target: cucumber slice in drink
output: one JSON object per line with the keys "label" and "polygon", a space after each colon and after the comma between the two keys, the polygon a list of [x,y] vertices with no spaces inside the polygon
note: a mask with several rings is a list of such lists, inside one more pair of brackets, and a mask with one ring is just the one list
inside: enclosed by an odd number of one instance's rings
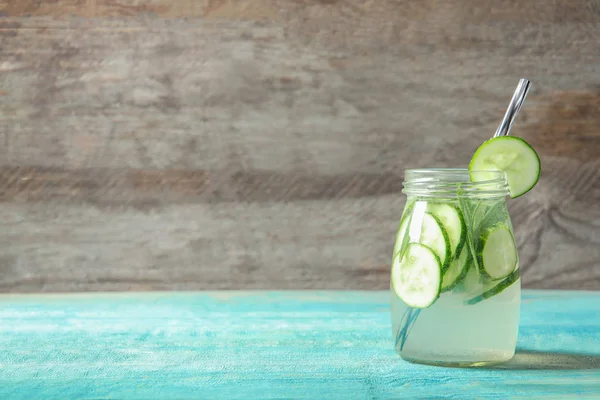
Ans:
{"label": "cucumber slice in drink", "polygon": [[397,233],[392,257],[395,257],[398,252],[402,249],[403,242],[407,232],[408,225],[411,219],[411,213],[415,203],[415,201],[406,204],[402,216]]}
{"label": "cucumber slice in drink", "polygon": [[418,308],[425,308],[433,304],[439,296],[441,288],[442,276],[440,259],[431,249],[424,245],[417,243],[409,243],[402,259],[400,252],[396,254],[392,263],[391,282],[395,292],[408,306]]}
{"label": "cucumber slice in drink", "polygon": [[493,280],[501,279],[510,275],[516,268],[518,261],[518,256],[515,241],[509,228],[503,224],[499,224],[491,227],[484,231],[481,237],[478,255],[479,266],[483,275]]}
{"label": "cucumber slice in drink", "polygon": [[[521,138],[510,136],[501,136],[489,140],[483,143],[477,150],[473,156],[469,166],[470,171],[500,170],[506,173],[511,198],[515,198],[520,196],[532,189],[539,180],[541,167],[539,156],[531,146],[526,141]],[[487,174],[479,173],[475,174],[471,173],[471,181],[479,181],[487,179]]]}
{"label": "cucumber slice in drink", "polygon": [[442,270],[442,274],[449,267],[451,253],[449,237],[443,225],[439,219],[429,212],[425,212],[422,216],[420,228],[420,234],[413,235],[413,227],[420,222],[418,220],[414,215],[409,230],[409,236],[410,242],[417,242],[428,247],[437,255],[440,260]]}
{"label": "cucumber slice in drink", "polygon": [[404,242],[413,243],[419,243],[427,246],[440,258],[443,271],[447,268],[450,262],[450,258],[451,254],[448,234],[440,221],[430,213],[421,210],[403,218],[397,236],[394,248],[394,257],[403,249]]}
{"label": "cucumber slice in drink", "polygon": [[428,210],[440,221],[447,232],[451,247],[451,259],[458,258],[465,243],[466,239],[466,226],[465,221],[459,209],[449,204],[437,203],[429,203]]}
{"label": "cucumber slice in drink", "polygon": [[402,248],[404,239],[406,236],[408,225],[411,219],[410,216],[405,216],[402,220],[399,227],[396,237],[396,241],[394,247],[393,254],[394,258],[397,254]]}
{"label": "cucumber slice in drink", "polygon": [[516,269],[504,279],[490,288],[487,289],[481,293],[470,298],[464,302],[467,305],[473,305],[490,298],[500,293],[507,288],[520,279],[520,269]]}
{"label": "cucumber slice in drink", "polygon": [[458,258],[451,261],[449,268],[445,272],[443,276],[442,285],[442,292],[450,291],[464,279],[469,269],[469,266],[471,262],[471,258],[470,253],[467,247],[463,247],[463,248]]}

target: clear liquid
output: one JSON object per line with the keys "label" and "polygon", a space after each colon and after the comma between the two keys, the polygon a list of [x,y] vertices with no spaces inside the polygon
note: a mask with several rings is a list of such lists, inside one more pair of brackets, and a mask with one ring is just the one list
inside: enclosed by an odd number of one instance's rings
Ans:
{"label": "clear liquid", "polygon": [[[517,339],[520,305],[520,279],[498,294],[476,304],[470,305],[463,304],[470,296],[457,290],[443,294],[430,308],[422,309],[408,333],[401,351],[400,343],[396,343],[396,351],[405,359],[418,363],[466,366],[477,366],[505,362],[514,356]],[[403,317],[409,308],[392,290],[391,308],[394,339],[401,328]]]}
{"label": "clear liquid", "polygon": [[[484,298],[474,304],[468,303],[500,282],[492,281],[480,274],[476,260],[470,267],[471,276],[465,278],[451,290],[443,293],[429,308],[419,309],[408,307],[391,287],[391,311],[393,332],[396,350],[402,358],[414,362],[429,364],[461,366],[479,366],[505,362],[514,356],[517,341],[520,306],[521,281],[518,279],[508,286],[488,298]],[[459,201],[455,199],[448,199],[443,202],[459,208],[465,219],[468,237],[464,248],[471,252],[473,259],[477,258],[479,241],[486,229],[501,224],[513,230],[504,199]],[[422,216],[428,206],[429,200],[409,198],[405,213],[419,224]],[[412,239],[412,234],[406,233]],[[416,205],[411,208],[408,204]]]}

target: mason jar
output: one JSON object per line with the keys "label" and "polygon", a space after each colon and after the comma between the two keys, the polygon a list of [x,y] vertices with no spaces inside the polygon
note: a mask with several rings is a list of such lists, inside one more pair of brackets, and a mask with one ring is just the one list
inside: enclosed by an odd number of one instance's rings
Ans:
{"label": "mason jar", "polygon": [[400,222],[393,253],[391,272],[391,316],[396,350],[403,359],[418,363],[455,366],[480,366],[503,362],[512,358],[515,352],[518,332],[521,286],[517,251],[511,222],[506,203],[508,188],[505,173],[500,171],[469,171],[465,169],[411,169],[405,171],[404,192],[407,200]]}

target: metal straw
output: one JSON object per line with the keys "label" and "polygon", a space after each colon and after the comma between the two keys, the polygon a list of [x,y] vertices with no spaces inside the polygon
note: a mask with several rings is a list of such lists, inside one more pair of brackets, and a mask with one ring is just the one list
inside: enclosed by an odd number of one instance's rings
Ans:
{"label": "metal straw", "polygon": [[502,121],[499,125],[493,137],[505,136],[508,135],[511,129],[512,125],[524,102],[530,87],[531,82],[526,79],[520,79],[519,83],[516,88],[510,103]]}

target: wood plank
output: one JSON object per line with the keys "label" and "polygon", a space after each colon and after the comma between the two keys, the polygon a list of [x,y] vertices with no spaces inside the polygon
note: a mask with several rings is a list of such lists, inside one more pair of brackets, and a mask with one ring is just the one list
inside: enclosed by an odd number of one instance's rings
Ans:
{"label": "wood plank", "polygon": [[0,201],[11,202],[21,201],[43,203],[48,200],[58,200],[69,203],[73,202],[100,205],[120,205],[139,207],[186,203],[251,202],[269,202],[367,197],[398,193],[402,186],[402,174],[386,173],[382,174],[352,173],[332,175],[312,175],[300,172],[284,173],[266,170],[224,171],[189,170],[107,169],[96,168],[71,170],[54,168],[30,167],[0,167],[0,182],[4,184],[0,193]]}
{"label": "wood plank", "polygon": [[[233,203],[172,205],[135,209],[121,205],[106,207],[54,203],[40,208],[38,204],[6,204],[0,210],[6,229],[0,239],[3,276],[1,288],[5,291],[33,291],[224,288],[297,288],[326,287],[343,288],[358,285],[365,287],[383,287],[388,279],[389,255],[402,199],[395,195],[369,198],[282,203]],[[379,241],[382,229],[391,234]]]}
{"label": "wood plank", "polygon": [[[535,84],[513,132],[528,139],[542,155],[543,175],[538,187],[524,198],[510,202],[519,245],[525,286],[600,289],[600,165],[599,63],[600,1],[563,2],[531,1],[378,1],[183,1],[149,0],[130,2],[116,0],[33,2],[0,1],[0,72],[0,215],[12,224],[0,232],[0,291],[44,291],[245,287],[386,288],[391,243],[402,206],[401,181],[405,167],[465,166],[475,148],[494,131],[519,76],[528,76]],[[186,232],[187,238],[163,227],[171,225]],[[204,246],[188,245],[196,238],[206,238]],[[272,233],[285,237],[283,246]]]}
{"label": "wood plank", "polygon": [[[375,13],[384,19],[394,17],[398,14],[413,15],[425,20],[433,11],[441,9],[453,19],[463,15],[481,20],[515,19],[528,22],[537,22],[560,16],[572,19],[582,20],[598,9],[596,1],[579,1],[575,6],[552,2],[533,1],[524,6],[517,0],[502,0],[501,2],[489,0],[476,1],[472,0],[428,0],[417,2],[406,0],[371,2],[363,2],[359,0],[336,1],[326,0],[321,1],[257,0],[253,2],[234,0],[138,0],[134,2],[123,0],[57,0],[50,2],[41,2],[34,0],[1,0],[0,10],[9,16],[43,16],[48,15],[67,17],[73,15],[89,16],[88,11],[93,9],[95,17],[120,16],[128,17],[149,14],[167,18],[172,17],[202,17],[241,18],[256,19],[260,17],[272,19],[277,15],[290,18],[292,13],[304,13],[321,14],[327,17],[335,17],[335,11],[339,11],[339,18],[348,18],[358,13]],[[397,12],[390,14],[392,10]]]}
{"label": "wood plank", "polygon": [[[384,193],[385,186],[372,186],[373,196],[355,196],[348,188],[345,196],[331,197],[332,192],[315,190],[310,197],[281,185],[272,187],[273,202],[255,196],[243,179],[229,199],[209,190],[193,194],[194,185],[162,175],[163,184],[152,183],[155,176],[133,172],[129,175],[99,176],[84,174],[85,181],[63,179],[33,185],[30,180],[23,186],[4,191],[14,195],[0,209],[4,230],[0,233],[1,291],[45,291],[244,288],[385,288],[389,286],[389,261],[396,228],[404,201],[399,193]],[[600,236],[598,230],[600,192],[590,191],[600,183],[599,163],[583,164],[556,161],[556,170],[547,171],[551,177],[568,170],[575,176],[582,176],[582,183],[575,180],[568,197],[551,182],[544,181],[528,196],[510,202],[521,259],[523,282],[526,287],[562,287],[578,289],[595,289],[599,279]],[[335,188],[336,180],[324,181]]]}
{"label": "wood plank", "polygon": [[414,365],[404,361],[394,352],[390,324],[388,292],[308,292],[225,292],[130,294],[4,295],[0,297],[0,389],[0,397],[9,399],[54,398],[182,399],[315,398],[334,397],[360,399],[421,398],[532,398],[537,399],[596,398],[600,390],[600,320],[589,317],[600,313],[600,294],[587,292],[524,291],[517,355],[509,363],[488,369],[444,368]]}

